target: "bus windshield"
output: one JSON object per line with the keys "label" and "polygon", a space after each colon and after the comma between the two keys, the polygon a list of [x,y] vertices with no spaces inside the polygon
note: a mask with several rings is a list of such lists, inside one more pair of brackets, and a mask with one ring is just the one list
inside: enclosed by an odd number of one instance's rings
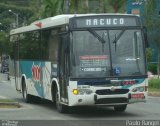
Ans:
{"label": "bus windshield", "polygon": [[138,76],[145,75],[145,65],[144,48],[142,38],[142,34],[140,29],[110,30],[97,30],[89,29],[85,31],[72,31],[70,37],[71,35],[71,46],[72,44],[71,51],[71,77],[80,78],[105,77],[109,77]]}

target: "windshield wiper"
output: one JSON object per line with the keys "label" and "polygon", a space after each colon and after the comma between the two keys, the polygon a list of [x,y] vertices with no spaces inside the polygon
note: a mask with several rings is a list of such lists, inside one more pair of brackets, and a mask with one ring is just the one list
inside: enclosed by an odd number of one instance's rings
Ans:
{"label": "windshield wiper", "polygon": [[115,33],[115,38],[112,43],[116,44],[115,45],[115,52],[117,47],[117,42],[123,34],[125,31],[125,29],[123,29],[118,35],[117,37]]}
{"label": "windshield wiper", "polygon": [[121,31],[118,35],[113,41],[112,43],[117,43],[117,42],[123,34],[125,31],[125,29]]}
{"label": "windshield wiper", "polygon": [[91,34],[97,38],[100,42],[105,43],[105,40],[98,34],[93,30],[91,29],[87,29]]}

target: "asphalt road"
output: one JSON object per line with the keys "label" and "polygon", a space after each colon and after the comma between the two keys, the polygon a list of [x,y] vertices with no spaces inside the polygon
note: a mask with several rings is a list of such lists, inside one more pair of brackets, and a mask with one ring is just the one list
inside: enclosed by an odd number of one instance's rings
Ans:
{"label": "asphalt road", "polygon": [[38,104],[32,104],[24,103],[22,97],[22,95],[16,92],[14,88],[12,87],[11,86],[9,81],[1,81],[0,84],[0,97],[7,97],[13,99],[14,99],[19,102],[22,106],[21,108],[13,108],[15,109],[9,108],[0,108],[0,119],[3,120],[60,120],[64,121],[71,120],[119,120],[159,120],[160,118],[160,97],[148,97],[148,99],[147,103],[142,103],[130,104],[124,113],[119,113],[114,111],[113,108],[101,107],[91,107],[81,108],[74,110],[73,110],[68,114],[64,114],[58,113],[56,109],[52,103],[44,100],[42,103]]}

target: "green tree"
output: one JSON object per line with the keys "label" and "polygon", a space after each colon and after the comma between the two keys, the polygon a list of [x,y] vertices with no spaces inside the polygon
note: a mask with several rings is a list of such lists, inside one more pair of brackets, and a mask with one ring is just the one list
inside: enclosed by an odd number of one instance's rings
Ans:
{"label": "green tree", "polygon": [[64,5],[63,3],[64,7],[64,12],[65,14],[69,14],[70,12],[69,8],[70,2],[70,0],[64,0]]}
{"label": "green tree", "polygon": [[83,10],[84,8],[84,13],[88,13],[88,7],[89,9],[88,4],[89,1],[88,0],[84,0],[83,4],[84,6]]}
{"label": "green tree", "polygon": [[78,3],[79,5],[81,2],[81,0],[77,1],[78,0],[69,0],[69,12],[72,13],[78,13],[80,11],[79,8],[80,4],[78,7]]}
{"label": "green tree", "polygon": [[160,72],[160,34],[159,36],[160,30],[160,18],[157,12],[157,6],[156,4],[157,0],[150,0],[146,1],[144,8],[145,8],[145,9],[143,17],[144,15],[144,25],[147,27],[148,31],[148,40],[150,43],[151,44],[155,44],[157,48],[158,52],[158,65],[157,69],[158,67],[157,72],[159,76]]}
{"label": "green tree", "polygon": [[146,55],[148,63],[149,62],[151,62],[151,57],[152,59],[153,52],[151,48],[147,48],[146,51]]}
{"label": "green tree", "polygon": [[105,11],[105,1],[103,0],[99,0],[99,11],[100,13],[104,13]]}
{"label": "green tree", "polygon": [[29,7],[32,13],[32,15],[29,19],[28,17],[28,22],[30,22],[30,23],[43,17],[42,16],[43,9],[41,0],[30,0],[29,3]]}
{"label": "green tree", "polygon": [[45,0],[43,1],[44,7],[43,17],[48,17],[60,14],[62,14],[64,9],[63,10],[64,6],[64,0]]}
{"label": "green tree", "polygon": [[0,31],[0,55],[5,54],[9,54],[10,48],[9,43],[10,45],[9,41],[9,38],[7,34],[3,31]]}
{"label": "green tree", "polygon": [[19,6],[11,4],[6,1],[7,2],[1,2],[0,5],[0,22],[6,26],[10,27],[10,24],[15,23],[15,18],[16,18],[14,14],[10,13],[11,12],[7,11],[11,9],[13,12],[18,14],[19,16],[19,26],[20,26],[24,23],[25,19],[27,19],[32,16],[33,13],[32,12],[30,8],[25,6],[25,7],[19,5]]}
{"label": "green tree", "polygon": [[114,13],[120,12],[120,9],[124,9],[124,7],[126,0],[108,0],[108,5],[109,3],[110,7],[111,5],[114,11]]}
{"label": "green tree", "polygon": [[[98,1],[94,0],[70,0],[70,7],[69,5],[70,9],[70,13],[77,13],[79,14],[84,13],[82,14],[91,13],[104,13],[105,11],[105,9],[106,5],[105,7],[106,2],[105,1],[107,0],[96,0]],[[95,4],[96,2],[96,6]]]}

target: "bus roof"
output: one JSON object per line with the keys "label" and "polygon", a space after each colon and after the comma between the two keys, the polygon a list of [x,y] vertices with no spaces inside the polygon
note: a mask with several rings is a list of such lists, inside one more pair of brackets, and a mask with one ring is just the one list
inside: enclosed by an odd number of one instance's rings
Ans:
{"label": "bus roof", "polygon": [[47,18],[40,20],[34,22],[27,26],[24,26],[16,29],[12,29],[10,32],[10,36],[11,35],[19,33],[27,32],[28,31],[32,31],[40,29],[44,29],[46,28],[58,26],[62,25],[67,24],[69,23],[69,19],[73,17],[79,17],[92,16],[105,15],[112,16],[110,15],[115,16],[135,16],[137,15],[127,14],[118,14],[108,13],[106,14],[69,14],[59,15],[52,17]]}

